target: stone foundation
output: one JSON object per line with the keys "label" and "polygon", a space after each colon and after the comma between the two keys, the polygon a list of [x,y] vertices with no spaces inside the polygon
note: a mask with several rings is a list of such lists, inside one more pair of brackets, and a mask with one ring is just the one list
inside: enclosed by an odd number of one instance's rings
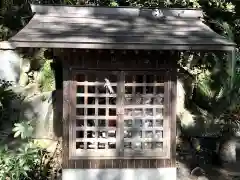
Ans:
{"label": "stone foundation", "polygon": [[138,168],[140,169],[63,169],[62,180],[77,180],[81,179],[88,180],[149,180],[176,180],[176,168],[168,168],[148,169],[142,169]]}

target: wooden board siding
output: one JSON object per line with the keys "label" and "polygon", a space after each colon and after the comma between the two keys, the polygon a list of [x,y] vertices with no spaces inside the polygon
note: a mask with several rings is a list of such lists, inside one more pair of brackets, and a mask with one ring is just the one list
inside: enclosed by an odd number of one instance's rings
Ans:
{"label": "wooden board siding", "polygon": [[169,107],[170,109],[170,117],[171,117],[170,121],[170,125],[171,137],[170,141],[171,145],[170,144],[171,160],[171,165],[169,166],[173,167],[176,166],[176,113],[177,95],[177,62],[173,63],[172,62],[173,71],[171,71],[170,82],[168,82],[169,84],[170,101]]}
{"label": "wooden board siding", "polygon": [[63,49],[57,49],[55,54],[58,54],[59,58],[63,61],[67,61],[67,63],[70,69],[87,70],[93,69],[94,70],[131,70],[135,71],[140,70],[147,70],[145,71],[158,70],[171,71],[174,66],[174,60],[171,59],[171,53],[167,51],[147,51],[127,50],[121,51],[123,50],[93,50]]}
{"label": "wooden board siding", "polygon": [[105,169],[109,168],[112,169],[117,168],[121,169],[128,168],[156,168],[171,167],[175,167],[175,164],[172,164],[170,159],[165,159],[167,160],[161,159],[156,160],[152,159],[151,160],[143,159],[134,160],[130,159],[109,159],[107,160],[76,160],[73,168],[90,169]]}
{"label": "wooden board siding", "polygon": [[[62,61],[64,65],[63,72],[64,72],[63,83],[63,150],[63,168],[130,168],[152,168],[171,167],[175,167],[175,150],[176,152],[175,137],[176,119],[175,115],[176,93],[176,66],[173,60],[170,59],[169,56],[160,56],[161,53],[154,51],[149,52],[143,51],[136,52],[136,51],[125,52],[115,51],[81,51],[69,50],[67,51],[59,51],[59,57],[62,57]],[[111,71],[118,70],[128,71],[145,70],[156,70],[167,72],[167,81],[165,89],[171,96],[166,95],[165,109],[169,109],[165,113],[171,123],[169,123],[168,131],[171,132],[169,137],[170,149],[170,158],[164,159],[165,158],[155,159],[152,157],[148,159],[146,158],[131,159],[131,157],[125,157],[113,159],[109,158],[110,159],[81,159],[81,156],[77,159],[72,158],[71,148],[75,145],[73,141],[74,137],[73,133],[75,130],[71,123],[75,122],[73,114],[75,114],[75,107],[76,101],[74,88],[76,87],[75,81],[73,81],[73,73],[76,69],[81,72],[81,68],[83,71],[88,70],[107,70]],[[118,61],[122,60],[122,62]]]}
{"label": "wooden board siding", "polygon": [[63,155],[63,159],[62,160],[63,164],[63,168],[67,168],[72,167],[73,164],[69,160],[69,116],[70,112],[69,107],[69,87],[70,86],[69,75],[70,72],[67,67],[64,67],[63,70],[63,141],[62,145],[63,151],[62,150]]}

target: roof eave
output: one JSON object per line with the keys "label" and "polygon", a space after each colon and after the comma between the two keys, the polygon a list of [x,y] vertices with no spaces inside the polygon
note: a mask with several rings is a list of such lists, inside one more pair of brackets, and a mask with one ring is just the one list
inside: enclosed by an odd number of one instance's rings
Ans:
{"label": "roof eave", "polygon": [[235,49],[237,45],[233,43],[228,45],[210,44],[190,44],[192,45],[186,44],[168,44],[170,45],[163,44],[165,45],[157,44],[140,44],[134,43],[136,44],[116,43],[73,43],[51,42],[25,42],[21,41],[21,42],[14,41],[6,42],[7,41],[0,43],[0,49],[5,49],[26,48],[30,47],[37,48],[59,48],[80,49],[108,49],[129,50],[195,50],[222,51],[231,51]]}
{"label": "roof eave", "polygon": [[17,48],[17,45],[16,47],[14,42],[5,41],[1,41],[0,44],[0,50],[13,50]]}

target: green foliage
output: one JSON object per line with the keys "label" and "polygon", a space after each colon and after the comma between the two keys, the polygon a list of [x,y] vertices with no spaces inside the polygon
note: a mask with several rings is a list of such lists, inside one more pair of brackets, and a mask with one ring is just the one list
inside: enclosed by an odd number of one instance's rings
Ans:
{"label": "green foliage", "polygon": [[170,7],[189,7],[196,8],[200,8],[199,0],[166,0],[165,2],[165,6]]}
{"label": "green foliage", "polygon": [[[22,122],[15,123],[12,132],[14,135],[15,140],[20,141],[17,137],[21,137],[21,147],[18,146],[14,148],[10,148],[6,145],[0,144],[0,179],[3,180],[9,179],[14,180],[18,180],[37,179],[35,180],[50,179],[48,178],[50,171],[50,164],[52,163],[52,159],[49,154],[46,150],[34,144],[31,138],[33,131],[33,126],[31,125],[31,121],[24,121]],[[8,123],[11,118],[13,114],[11,106],[11,101],[21,97],[15,94],[11,89],[11,83],[7,81],[0,80],[0,100],[1,104],[0,109],[0,113],[1,117],[0,122],[0,126],[4,128],[3,124]],[[1,137],[0,141],[4,141],[8,142],[8,139],[5,140]],[[12,124],[15,122],[9,122]]]}
{"label": "green foliage", "polygon": [[10,37],[15,33],[21,29],[28,23],[32,16],[32,12],[31,12],[29,4],[27,3],[28,1],[21,0],[17,1],[9,1],[5,0],[3,4],[2,2],[2,7],[0,7],[0,41],[5,40],[6,40]]}
{"label": "green foliage", "polygon": [[8,88],[11,87],[11,83],[7,81],[3,80],[0,80],[0,102],[1,106],[6,105],[10,104],[9,103],[9,100],[11,100],[17,97],[15,93],[10,89]]}
{"label": "green foliage", "polygon": [[118,6],[118,3],[115,1],[111,1],[109,6],[114,7]]}
{"label": "green foliage", "polygon": [[0,149],[0,179],[4,180],[6,179],[17,180],[38,179],[36,180],[48,179],[49,170],[48,168],[48,164],[44,164],[45,160],[48,155],[48,153],[43,149],[37,146],[33,143],[32,142],[28,142],[23,144],[21,144],[23,145],[15,150],[11,150],[6,146]]}
{"label": "green foliage", "polygon": [[39,82],[40,88],[42,92],[51,91],[55,89],[55,81],[54,72],[51,67],[51,65],[52,61],[50,60],[46,60],[44,64],[43,65],[43,66],[40,71],[40,77]]}
{"label": "green foliage", "polygon": [[[17,100],[21,100],[21,96],[13,92],[11,88],[12,86],[11,82],[3,80],[0,80],[0,129],[3,128],[4,128],[4,123],[13,123],[17,121],[17,119],[12,119],[14,109],[12,107],[12,101]],[[10,122],[11,121],[13,122]]]}
{"label": "green foliage", "polygon": [[10,29],[2,25],[0,25],[0,39],[3,40],[8,38],[6,37],[9,37],[10,30],[8,30]]}
{"label": "green foliage", "polygon": [[15,138],[19,136],[23,139],[30,138],[33,134],[33,130],[34,130],[32,126],[31,127],[31,122],[29,121],[23,121],[25,122],[15,123],[14,125],[15,127],[13,128],[13,132],[15,132],[14,136]]}

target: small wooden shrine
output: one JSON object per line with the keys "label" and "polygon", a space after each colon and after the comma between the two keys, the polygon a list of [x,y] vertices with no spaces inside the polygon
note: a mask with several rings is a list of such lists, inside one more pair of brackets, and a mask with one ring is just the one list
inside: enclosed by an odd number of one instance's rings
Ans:
{"label": "small wooden shrine", "polygon": [[[102,179],[93,171],[88,169],[106,169],[106,173],[115,173],[108,169],[126,169],[115,176],[121,179],[133,178],[137,179],[137,169],[144,173],[142,178],[159,179],[160,175],[149,169],[175,168],[176,142],[176,102],[177,62],[171,55],[172,51],[192,50],[223,51],[229,52],[230,58],[234,56],[235,44],[217,34],[204,24],[201,19],[203,15],[201,10],[177,9],[150,9],[128,8],[83,7],[48,6],[33,5],[32,9],[35,14],[26,26],[6,43],[1,44],[2,49],[15,48],[39,47],[52,49],[54,61],[61,64],[63,75],[63,179],[72,176],[74,180],[86,173],[90,173],[88,179]],[[169,171],[168,175],[163,173],[161,178],[174,180],[174,171]],[[129,176],[127,169],[131,169],[136,174]],[[69,169],[79,169],[83,171],[66,171]],[[230,61],[232,69],[234,62],[233,57]],[[105,173],[104,179],[110,179]],[[92,177],[91,172],[96,175]]]}

